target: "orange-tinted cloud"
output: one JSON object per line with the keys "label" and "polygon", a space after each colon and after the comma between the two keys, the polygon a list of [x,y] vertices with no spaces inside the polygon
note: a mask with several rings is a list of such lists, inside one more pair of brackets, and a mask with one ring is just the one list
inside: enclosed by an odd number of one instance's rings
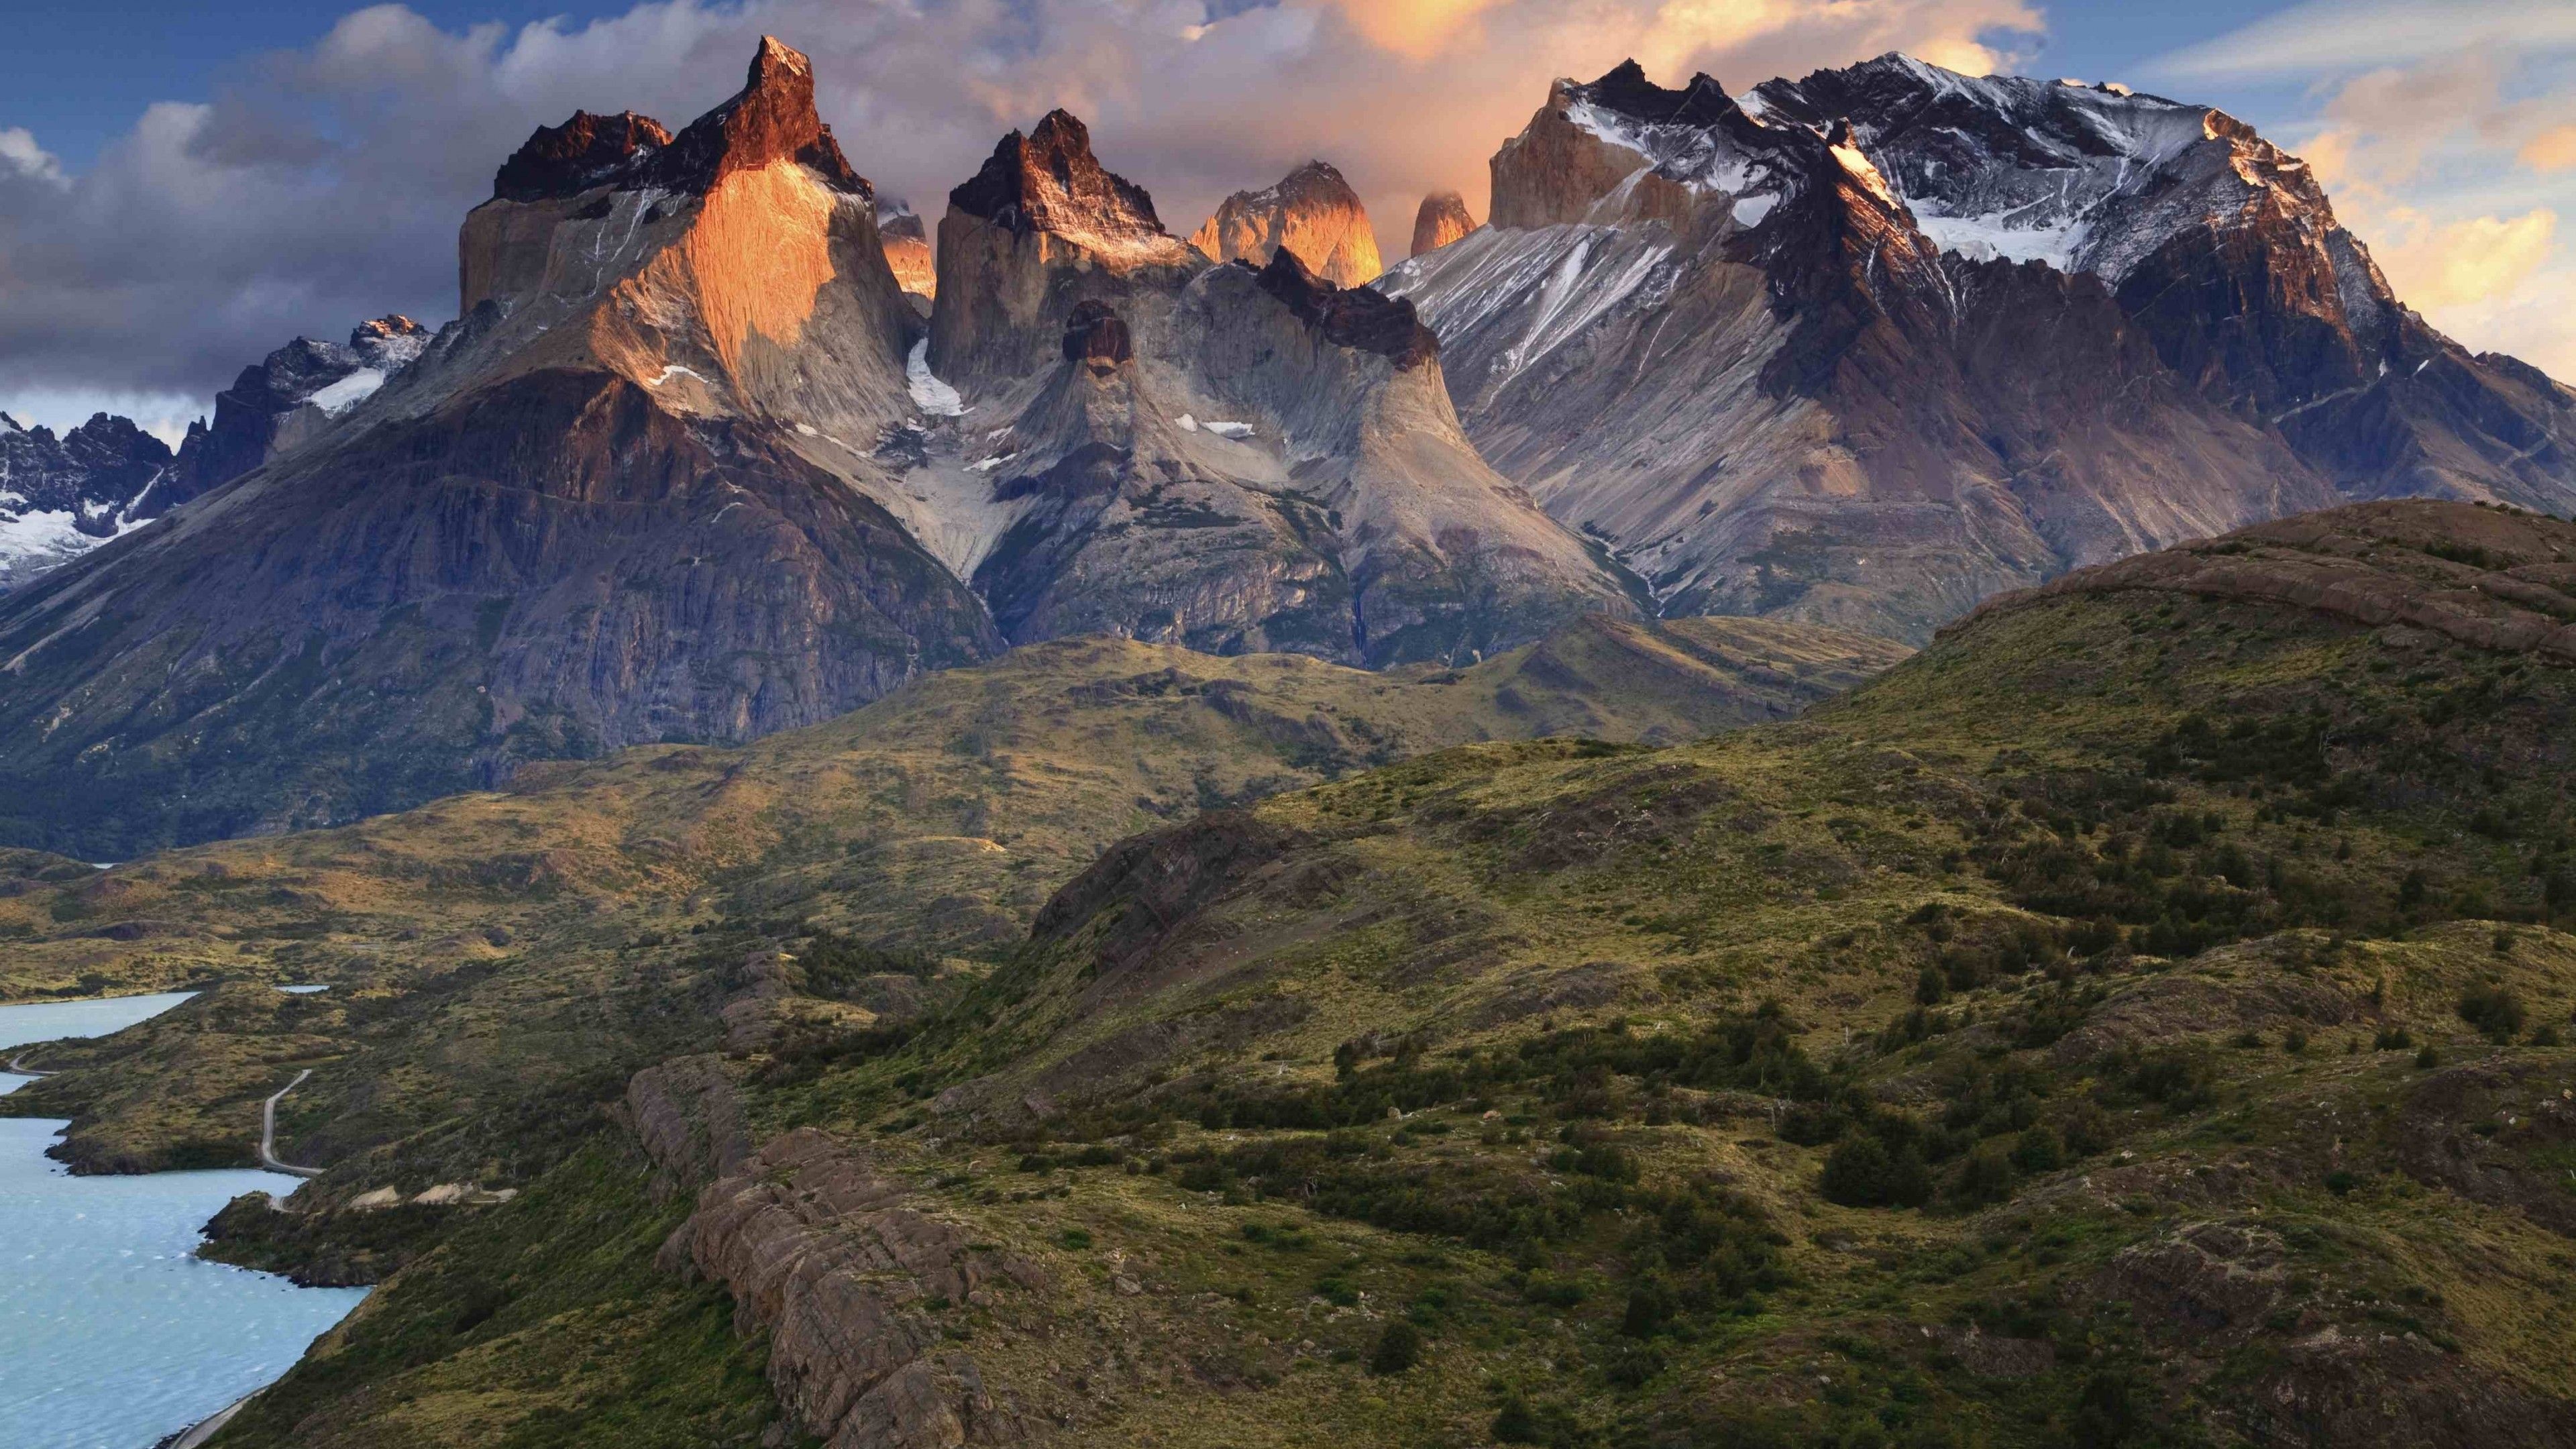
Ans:
{"label": "orange-tinted cloud", "polygon": [[1377,45],[1414,58],[1426,58],[1438,52],[1480,13],[1495,7],[1499,0],[1334,0],[1354,30]]}
{"label": "orange-tinted cloud", "polygon": [[2538,171],[2553,172],[2576,169],[2576,124],[2562,124],[2544,130],[2526,140],[2518,150],[2518,159],[2523,165]]}
{"label": "orange-tinted cloud", "polygon": [[2401,297],[2423,311],[2467,307],[2506,297],[2532,277],[2547,261],[2556,238],[2557,214],[2544,206],[2514,217],[2479,216],[2442,224],[2420,222],[2394,243],[2384,245],[2375,253]]}

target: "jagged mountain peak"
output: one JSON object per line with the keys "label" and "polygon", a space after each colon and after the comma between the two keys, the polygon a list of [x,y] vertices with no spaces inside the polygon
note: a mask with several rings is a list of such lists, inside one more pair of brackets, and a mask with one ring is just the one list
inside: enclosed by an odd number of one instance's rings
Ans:
{"label": "jagged mountain peak", "polygon": [[1738,112],[1740,108],[1712,76],[1697,72],[1681,90],[1668,89],[1651,82],[1640,63],[1631,57],[1589,84],[1559,83],[1588,102],[1649,125],[1711,126]]}
{"label": "jagged mountain peak", "polygon": [[810,168],[835,190],[872,198],[872,186],[853,169],[815,108],[811,62],[801,53],[766,35],[750,64],[742,91],[674,134],[655,119],[630,111],[611,116],[579,111],[559,126],[539,127],[495,175],[494,198],[522,203],[573,197],[601,187],[652,187],[704,195],[727,175],[791,159]]}
{"label": "jagged mountain peak", "polygon": [[1186,248],[1164,229],[1148,190],[1103,167],[1094,153],[1087,126],[1061,107],[1048,113],[1030,132],[1010,131],[973,178],[950,192],[952,208],[1016,234],[1050,233],[1083,245],[1114,260],[1177,262]]}
{"label": "jagged mountain peak", "polygon": [[811,168],[837,190],[872,198],[874,189],[851,166],[815,108],[812,66],[807,56],[771,36],[764,36],[749,66],[743,91],[686,127],[654,161],[655,178],[675,188],[705,193],[730,172],[754,169],[791,158]]}
{"label": "jagged mountain peak", "polygon": [[1336,168],[1321,160],[1308,160],[1266,190],[1232,193],[1191,238],[1191,244],[1217,261],[1247,260],[1259,266],[1280,250],[1294,251],[1311,269],[1340,286],[1359,286],[1375,279],[1383,269],[1373,230],[1361,199]]}

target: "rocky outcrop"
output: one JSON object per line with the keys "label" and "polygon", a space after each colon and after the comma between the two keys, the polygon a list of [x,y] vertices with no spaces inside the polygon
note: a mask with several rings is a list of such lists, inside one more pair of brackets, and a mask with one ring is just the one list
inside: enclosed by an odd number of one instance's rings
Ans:
{"label": "rocky outcrop", "polygon": [[615,182],[643,157],[671,143],[671,133],[657,120],[629,111],[606,117],[579,110],[561,126],[541,127],[500,168],[493,184],[494,197],[521,203],[568,197]]}
{"label": "rocky outcrop", "polygon": [[1148,192],[1103,167],[1092,151],[1086,126],[1061,109],[1045,116],[1030,133],[1008,133],[974,178],[954,189],[938,237],[938,294],[948,300],[934,313],[927,361],[939,376],[966,388],[1004,386],[1042,371],[1056,348],[1067,316],[1083,301],[1099,301],[1144,330],[1158,326],[1172,295],[1209,260],[1163,229]]}
{"label": "rocky outcrop", "polygon": [[740,1094],[720,1055],[677,1057],[636,1074],[629,1082],[623,1104],[627,1122],[668,1184],[693,1190],[739,1170],[753,1150]]}
{"label": "rocky outcrop", "polygon": [[1417,212],[1408,257],[1419,257],[1462,238],[1477,228],[1477,224],[1460,194],[1454,191],[1438,191],[1425,196]]}
{"label": "rocky outcrop", "polygon": [[1376,279],[1383,269],[1374,233],[1361,200],[1335,168],[1319,160],[1306,163],[1266,190],[1230,194],[1191,238],[1191,244],[1217,261],[1245,260],[1259,267],[1283,250],[1295,255],[1309,270],[1340,287],[1359,287]]}
{"label": "rocky outcrop", "polygon": [[989,1392],[973,1356],[943,1335],[934,1312],[952,1303],[988,1306],[1000,1295],[1046,1291],[1049,1281],[1037,1267],[996,1249],[972,1245],[968,1234],[909,1205],[910,1187],[820,1131],[805,1128],[777,1139],[701,1192],[696,1211],[663,1248],[664,1266],[698,1273],[725,1286],[735,1299],[737,1331],[768,1343],[768,1375],[791,1427],[833,1449],[952,1449],[956,1445],[1022,1443],[1032,1428],[1007,1398]]}

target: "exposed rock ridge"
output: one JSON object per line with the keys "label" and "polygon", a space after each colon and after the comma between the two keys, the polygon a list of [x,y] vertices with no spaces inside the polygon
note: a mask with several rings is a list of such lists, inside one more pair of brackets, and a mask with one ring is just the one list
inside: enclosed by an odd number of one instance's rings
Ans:
{"label": "exposed rock ridge", "polygon": [[1233,192],[1191,238],[1191,244],[1216,261],[1245,260],[1261,266],[1280,250],[1292,251],[1314,273],[1339,286],[1360,286],[1374,280],[1383,271],[1374,232],[1360,198],[1333,166],[1313,159],[1264,192]]}
{"label": "exposed rock ridge", "polygon": [[561,126],[542,126],[498,169],[492,193],[502,199],[524,202],[572,196],[620,180],[642,156],[670,144],[673,136],[660,122],[629,110],[610,117],[579,110]]}
{"label": "exposed rock ridge", "polygon": [[872,186],[855,172],[816,110],[811,63],[807,55],[765,35],[748,69],[745,86],[737,96],[697,119],[645,162],[650,181],[703,195],[732,172],[757,169],[778,160],[792,159],[812,169],[834,189],[872,199]]}
{"label": "exposed rock ridge", "polygon": [[1400,370],[1408,370],[1438,358],[1438,340],[1421,322],[1412,304],[1366,287],[1342,287],[1310,271],[1294,251],[1282,247],[1258,271],[1261,289],[1288,307],[1291,312],[1336,345],[1373,353],[1388,358]]}
{"label": "exposed rock ridge", "polygon": [[2361,504],[2266,523],[2225,536],[2076,572],[2042,587],[1992,600],[1955,628],[2062,596],[2129,591],[2178,594],[2292,608],[2371,628],[2404,624],[2479,648],[2576,662],[2576,525],[2516,511],[2430,501]]}
{"label": "exposed rock ridge", "polygon": [[1045,1291],[1050,1282],[1036,1266],[994,1249],[973,1247],[966,1232],[907,1205],[911,1188],[818,1130],[801,1129],[776,1139],[700,1194],[696,1211],[664,1246],[664,1267],[694,1270],[725,1286],[735,1299],[737,1332],[769,1344],[768,1374],[792,1427],[834,1449],[934,1449],[1025,1442],[1035,1426],[986,1388],[974,1357],[949,1345],[930,1309],[931,1301],[983,1305],[1011,1291]]}

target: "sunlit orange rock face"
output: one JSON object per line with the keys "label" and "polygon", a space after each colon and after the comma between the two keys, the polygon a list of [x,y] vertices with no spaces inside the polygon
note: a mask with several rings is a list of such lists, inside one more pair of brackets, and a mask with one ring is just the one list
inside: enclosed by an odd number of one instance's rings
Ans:
{"label": "sunlit orange rock face", "polygon": [[1374,232],[1360,199],[1336,169],[1321,161],[1310,161],[1264,192],[1235,192],[1191,237],[1192,244],[1217,261],[1245,260],[1262,266],[1282,247],[1296,255],[1311,272],[1340,286],[1358,286],[1373,281],[1383,270]]}
{"label": "sunlit orange rock face", "polygon": [[935,255],[922,219],[902,202],[880,201],[877,216],[885,257],[903,291],[925,298],[935,297],[937,290]]}
{"label": "sunlit orange rock face", "polygon": [[1438,191],[1426,196],[1418,209],[1408,256],[1417,257],[1461,239],[1475,229],[1477,225],[1464,200],[1457,191]]}

